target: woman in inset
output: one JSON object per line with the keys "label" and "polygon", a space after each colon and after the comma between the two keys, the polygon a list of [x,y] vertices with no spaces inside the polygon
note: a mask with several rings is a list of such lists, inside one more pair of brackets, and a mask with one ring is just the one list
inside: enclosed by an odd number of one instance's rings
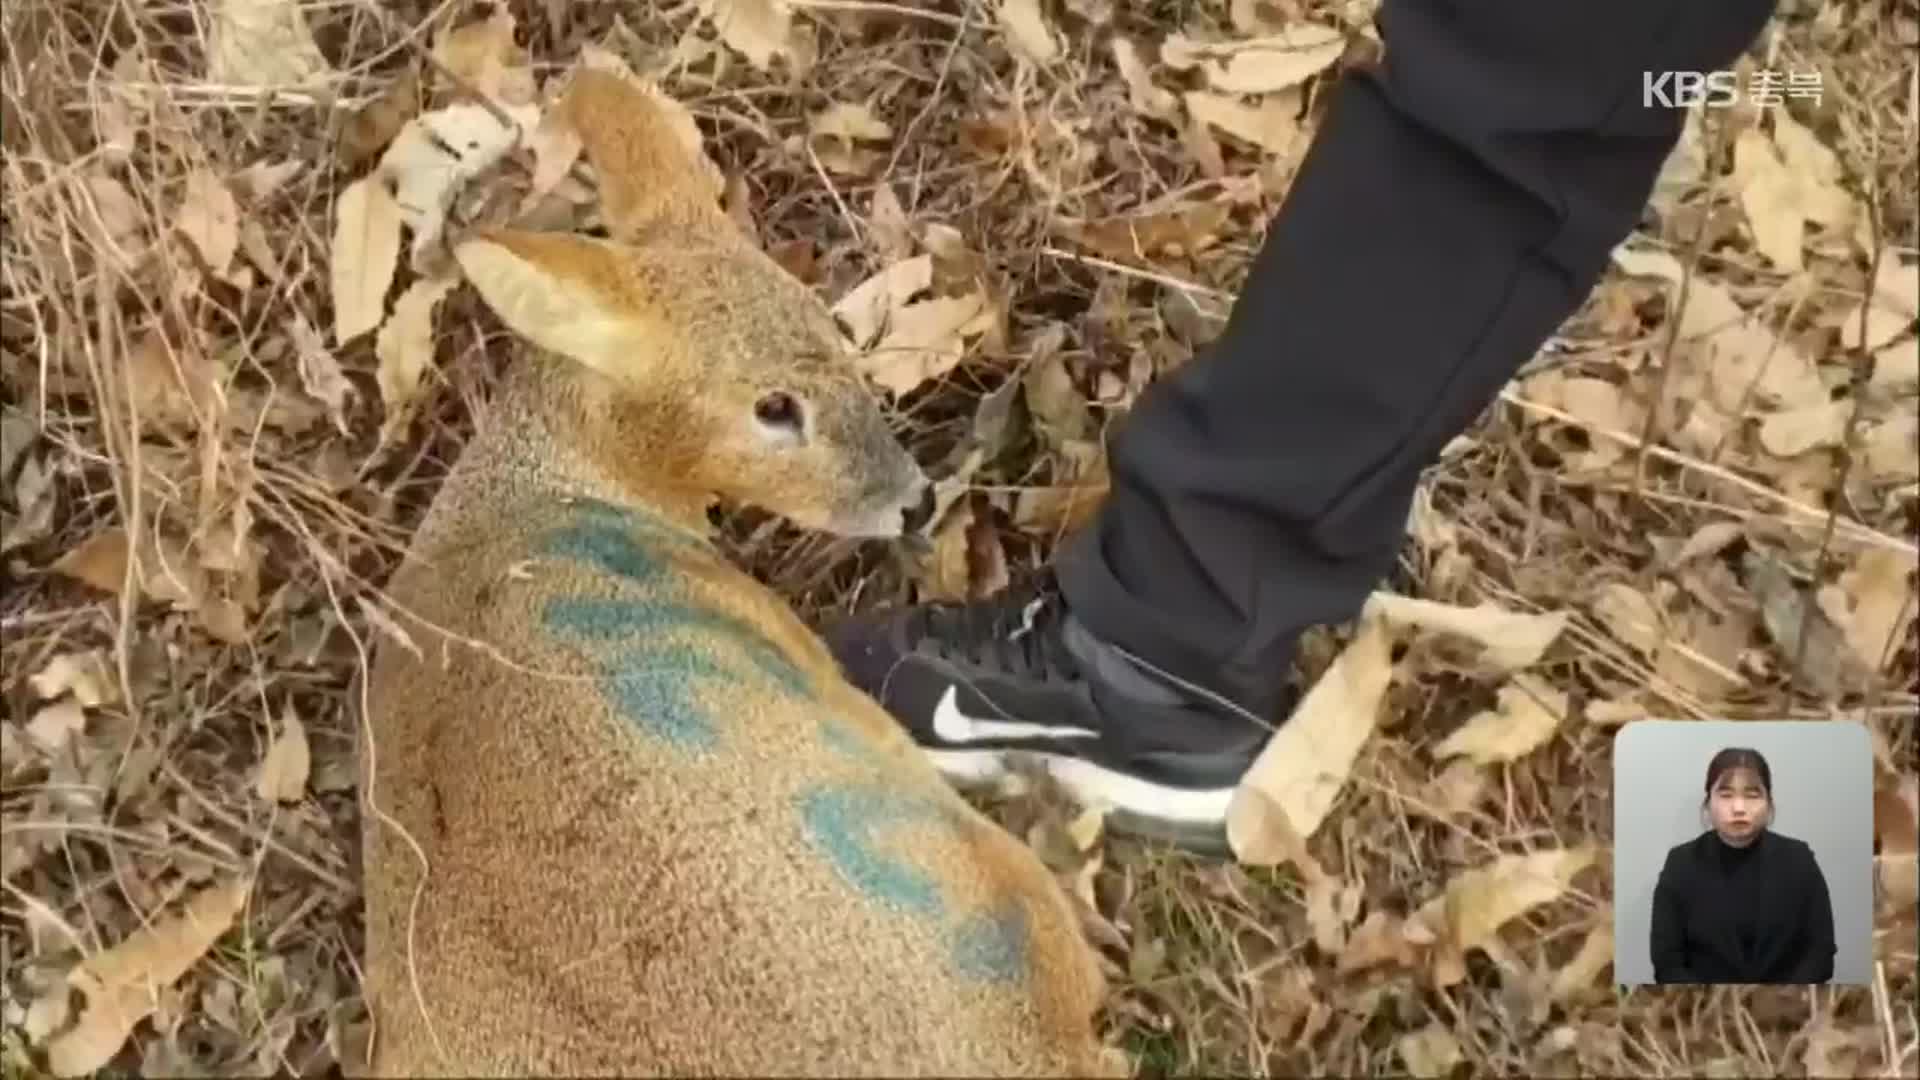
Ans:
{"label": "woman in inset", "polygon": [[1829,888],[1811,847],[1802,840],[1772,831],[1774,807],[1771,771],[1763,755],[1750,748],[1725,748],[1714,756],[1707,769],[1702,809],[1709,827],[1697,838],[1673,847],[1668,853],[1653,894],[1650,949],[1656,983],[1736,983],[1819,984],[1831,980],[1836,947]]}

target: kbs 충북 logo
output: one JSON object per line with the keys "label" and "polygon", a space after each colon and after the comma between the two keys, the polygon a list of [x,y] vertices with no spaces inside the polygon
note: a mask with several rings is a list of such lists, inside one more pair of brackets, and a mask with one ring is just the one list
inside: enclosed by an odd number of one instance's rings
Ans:
{"label": "kbs \ucda9\ubd81 logo", "polygon": [[1642,107],[1650,108],[1732,107],[1740,102],[1743,88],[1751,104],[1763,106],[1779,104],[1787,97],[1811,98],[1817,101],[1821,95],[1822,80],[1820,71],[1788,72],[1765,70],[1753,72],[1743,87],[1738,73],[1730,70],[1706,72],[1692,71],[1642,72]]}

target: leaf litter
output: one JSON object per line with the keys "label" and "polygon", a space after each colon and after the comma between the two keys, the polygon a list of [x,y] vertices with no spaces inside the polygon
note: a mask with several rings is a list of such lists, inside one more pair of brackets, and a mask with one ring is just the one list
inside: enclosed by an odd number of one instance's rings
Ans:
{"label": "leaf litter", "polygon": [[[1371,41],[1371,5],[1234,3],[1187,8],[1176,26],[1100,2],[995,3],[952,23],[931,9],[714,0],[612,21],[544,5],[465,9],[418,28],[340,8],[258,1],[229,5],[292,43],[210,97],[162,83],[147,50],[62,49],[61,106],[78,117],[88,165],[58,188],[9,185],[8,278],[0,347],[21,356],[31,327],[97,327],[96,292],[70,275],[61,237],[136,310],[143,290],[180,311],[125,335],[143,437],[136,457],[102,439],[91,374],[7,363],[0,380],[45,431],[29,451],[7,443],[5,549],[14,577],[6,657],[33,694],[6,724],[6,881],[46,909],[0,927],[9,955],[33,958],[0,991],[7,1058],[43,1053],[75,1020],[49,992],[79,958],[63,924],[114,942],[218,880],[213,859],[157,808],[213,806],[240,825],[193,811],[192,829],[261,868],[253,894],[293,931],[269,945],[260,1009],[210,963],[190,964],[142,1021],[88,1049],[154,1072],[279,1067],[323,1071],[365,1041],[350,957],[291,943],[352,938],[351,852],[351,638],[420,649],[376,593],[432,487],[404,461],[445,461],[467,421],[432,398],[483,396],[472,329],[447,318],[435,261],[447,235],[481,221],[569,229],[592,223],[596,199],[575,139],[544,108],[574,62],[644,73],[670,90],[726,204],[779,259],[829,295],[922,460],[943,462],[935,560],[918,564],[727,522],[722,542],[807,612],[992,591],[1090,520],[1108,486],[1106,440],[1146,385],[1218,335],[1230,297],[1311,136],[1333,76]],[[1638,1026],[1666,1059],[1889,1069],[1871,1001],[1844,999],[1815,1023],[1800,1002],[1699,1006],[1711,1023],[1652,1031],[1645,1000],[1606,989],[1611,917],[1606,864],[1606,739],[1644,715],[1858,715],[1895,762],[1912,757],[1912,512],[1915,469],[1914,213],[1887,194],[1912,188],[1914,163],[1856,87],[1894,84],[1889,69],[1828,84],[1832,105],[1692,117],[1642,227],[1550,354],[1490,413],[1429,472],[1406,576],[1373,596],[1353,627],[1308,634],[1295,667],[1307,701],[1234,803],[1239,860],[1216,865],[1161,857],[1079,813],[1027,829],[1045,789],[991,807],[1021,835],[1048,846],[1111,975],[1122,1038],[1163,1047],[1181,1071],[1361,1072],[1376,1069],[1632,1073],[1643,1063],[1608,1034]],[[1912,788],[1895,773],[1876,784],[1880,928],[1911,907]],[[1843,69],[1896,62],[1884,16],[1863,12],[1788,26],[1782,40]],[[104,857],[102,791],[112,785],[136,845],[115,907],[70,870]],[[120,498],[139,480],[143,550],[131,627],[117,623],[132,558]],[[337,107],[256,107],[245,84],[348,95]],[[1912,995],[1911,948],[1881,946],[1892,1000]],[[247,823],[265,813],[307,864],[280,858]],[[1713,243],[1687,276],[1687,236],[1706,213]],[[155,252],[199,272],[154,285]],[[1450,989],[1444,1014],[1407,996],[1425,983]],[[237,122],[180,129],[168,110]],[[210,315],[237,296],[245,327]],[[38,107],[10,83],[9,116]],[[1543,999],[1563,1014],[1531,1028]],[[15,833],[25,816],[59,831]]]}

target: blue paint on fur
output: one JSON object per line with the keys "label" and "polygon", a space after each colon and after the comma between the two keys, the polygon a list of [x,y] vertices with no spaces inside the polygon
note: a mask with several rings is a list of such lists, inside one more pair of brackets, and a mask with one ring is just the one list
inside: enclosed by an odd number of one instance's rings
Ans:
{"label": "blue paint on fur", "polygon": [[542,549],[548,554],[594,564],[624,579],[643,584],[657,584],[665,575],[665,565],[626,531],[607,524],[581,522],[566,526],[547,535]]}
{"label": "blue paint on fur", "polygon": [[1011,983],[1021,981],[1028,969],[1028,953],[1030,932],[1026,908],[1017,900],[1010,900],[1000,912],[973,915],[963,920],[951,937],[951,958],[956,969],[965,977],[987,982]]}
{"label": "blue paint on fur", "polygon": [[935,879],[899,858],[874,850],[872,834],[876,826],[937,815],[941,808],[931,801],[890,792],[829,786],[815,787],[801,794],[797,800],[802,824],[811,839],[855,888],[882,905],[925,916],[940,916],[943,906]]}
{"label": "blue paint on fur", "polygon": [[[585,598],[555,598],[547,601],[541,617],[548,628],[593,640],[608,641],[635,635],[664,636],[685,628],[725,639],[737,645],[762,675],[778,683],[788,693],[813,701],[813,687],[806,674],[784,657],[747,622],[730,616],[669,601]],[[649,644],[645,657],[635,655],[635,661],[657,662],[657,649]]]}
{"label": "blue paint on fur", "polygon": [[[748,622],[665,599],[567,597],[548,600],[541,619],[549,631],[612,648],[598,684],[624,718],[649,735],[686,750],[713,751],[720,745],[719,728],[697,701],[698,681],[710,680],[726,687],[758,673],[794,696],[817,703],[811,680]],[[999,913],[981,912],[953,923],[936,877],[908,856],[894,855],[875,846],[879,830],[900,824],[940,819],[960,830],[971,826],[968,818],[947,802],[878,789],[823,784],[800,793],[795,803],[805,834],[856,891],[887,908],[940,924],[956,973],[971,980],[1001,983],[1022,979],[1027,967],[1029,931],[1025,909],[1016,902]],[[704,537],[636,510],[593,499],[577,499],[569,522],[545,536],[545,553],[588,563],[650,591],[672,580],[667,558],[675,549],[708,546]],[[821,715],[820,738],[832,750],[870,767],[885,768],[883,756],[839,716]],[[738,653],[723,654],[675,640],[681,629],[734,644]]]}

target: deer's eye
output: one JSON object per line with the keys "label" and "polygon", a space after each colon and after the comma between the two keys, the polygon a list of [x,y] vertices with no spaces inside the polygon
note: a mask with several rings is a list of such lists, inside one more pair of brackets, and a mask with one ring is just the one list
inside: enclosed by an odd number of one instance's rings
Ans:
{"label": "deer's eye", "polygon": [[764,425],[799,433],[803,427],[802,407],[794,397],[784,392],[774,392],[763,396],[754,405],[755,418]]}

